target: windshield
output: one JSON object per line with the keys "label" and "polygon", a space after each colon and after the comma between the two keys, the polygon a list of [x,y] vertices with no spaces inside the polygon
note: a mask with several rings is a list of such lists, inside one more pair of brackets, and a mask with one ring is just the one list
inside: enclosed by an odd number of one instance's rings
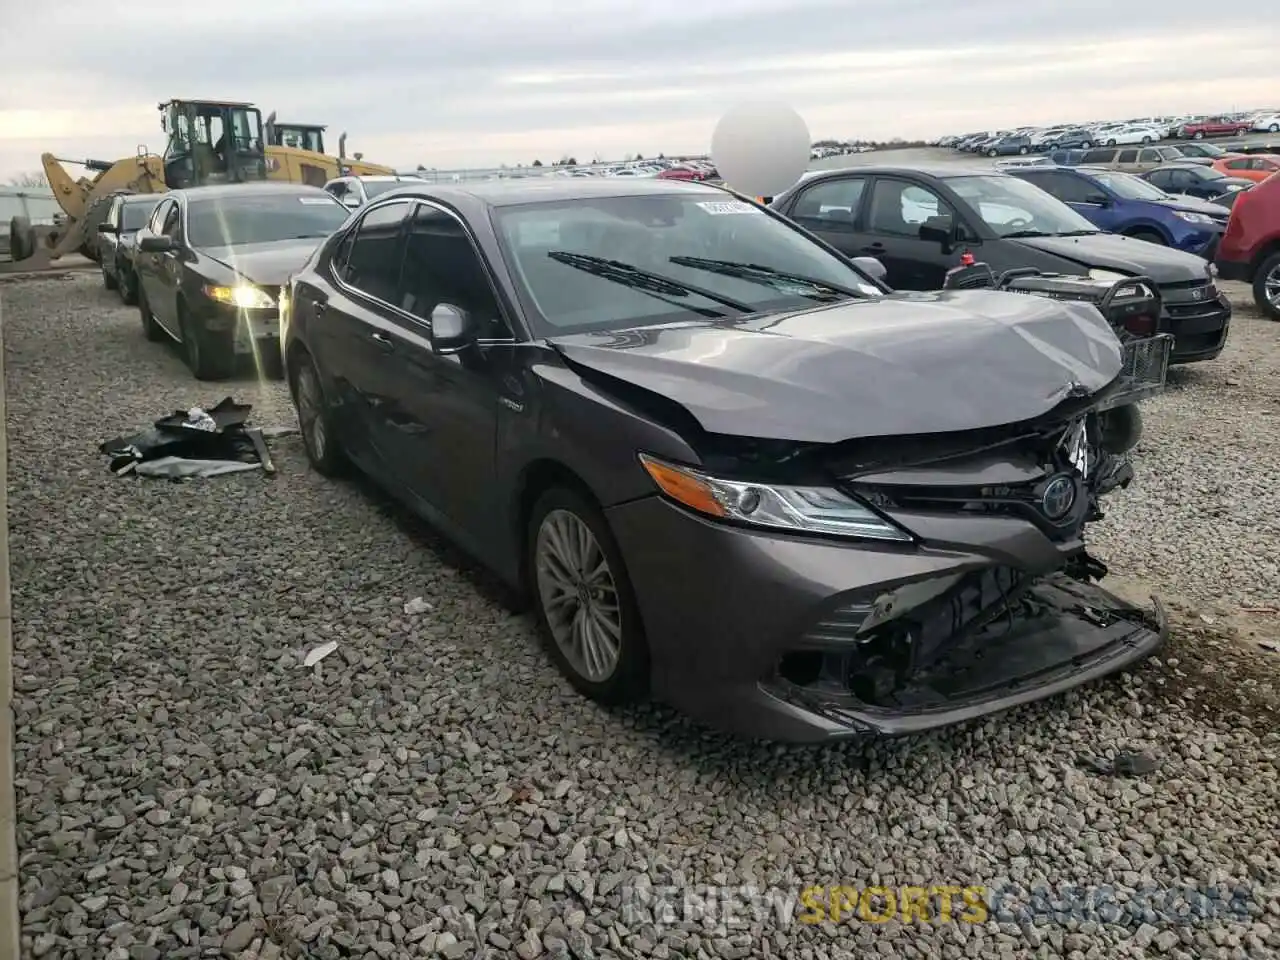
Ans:
{"label": "windshield", "polygon": [[950,178],[946,183],[999,236],[1055,235],[1100,232],[1089,221],[1066,205],[1037,186],[1012,176],[1002,175],[979,175]]}
{"label": "windshield", "polygon": [[135,231],[140,229],[148,220],[160,198],[156,197],[155,199],[127,202],[122,205],[121,214],[121,229],[125,231]]}
{"label": "windshield", "polygon": [[1207,180],[1227,179],[1227,175],[1210,167],[1198,167],[1197,169],[1202,180]]}
{"label": "windshield", "polygon": [[246,193],[234,196],[196,200],[188,204],[187,234],[191,246],[199,248],[270,242],[294,239],[326,237],[343,224],[348,214],[346,207],[329,195],[318,192],[314,194],[280,193],[269,191],[254,196]]}
{"label": "windshield", "polygon": [[494,223],[525,305],[541,335],[585,331],[603,331],[689,319],[694,316],[729,316],[809,307],[851,296],[879,296],[881,291],[854,267],[756,206],[730,198],[701,193],[595,198],[495,207]]}
{"label": "windshield", "polygon": [[1126,173],[1090,171],[1091,177],[1103,186],[1124,199],[1157,201],[1168,199],[1168,194],[1146,181]]}
{"label": "windshield", "polygon": [[1218,146],[1211,144],[1202,144],[1196,144],[1196,149],[1200,155],[1218,158],[1226,155],[1226,151]]}

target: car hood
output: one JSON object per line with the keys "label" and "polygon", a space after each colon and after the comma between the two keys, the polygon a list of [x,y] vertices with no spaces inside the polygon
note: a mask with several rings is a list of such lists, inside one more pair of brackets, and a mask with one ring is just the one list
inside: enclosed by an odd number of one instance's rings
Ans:
{"label": "car hood", "polygon": [[1171,195],[1168,200],[1153,201],[1164,207],[1177,211],[1206,214],[1224,220],[1229,216],[1230,210],[1222,205],[1190,196]]}
{"label": "car hood", "polygon": [[310,238],[303,240],[296,240],[202,248],[201,253],[223,264],[253,283],[261,285],[283,285],[291,275],[299,271],[323,239],[319,238]]}
{"label": "car hood", "polygon": [[1066,259],[1086,268],[1095,268],[1148,277],[1158,284],[1181,282],[1205,278],[1205,263],[1202,258],[1175,249],[1120,235],[1099,233],[1082,236],[1018,238],[1015,242]]}
{"label": "car hood", "polygon": [[554,337],[548,341],[585,379],[594,371],[678,402],[710,433],[814,443],[833,443],[855,438],[960,431],[1019,422],[1042,415],[1067,398],[1096,392],[1111,383],[1121,370],[1120,344],[1100,313],[1090,305],[1021,294],[986,291],[955,291],[936,293],[899,293],[883,298],[734,321],[701,321]]}
{"label": "car hood", "polygon": [[1241,189],[1247,189],[1255,185],[1255,182],[1246,178],[1232,177],[1227,177],[1221,179],[1210,181],[1211,187],[1218,190],[1223,194],[1233,187],[1237,187]]}

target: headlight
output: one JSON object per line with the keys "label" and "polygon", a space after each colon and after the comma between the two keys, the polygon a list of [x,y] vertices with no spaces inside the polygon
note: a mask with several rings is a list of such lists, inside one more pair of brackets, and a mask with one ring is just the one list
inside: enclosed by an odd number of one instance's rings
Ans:
{"label": "headlight", "polygon": [[1210,262],[1206,264],[1206,271],[1208,276],[1212,279],[1218,278],[1219,270],[1215,263]]}
{"label": "headlight", "polygon": [[1100,269],[1089,269],[1088,274],[1089,278],[1095,280],[1113,283],[1127,279],[1127,275],[1118,272]]}
{"label": "headlight", "polygon": [[1212,217],[1203,214],[1183,211],[1174,211],[1174,216],[1182,220],[1190,223],[1205,224],[1211,224],[1215,222]]}
{"label": "headlight", "polygon": [[692,468],[669,463],[641,453],[638,458],[658,488],[671,499],[705,516],[798,533],[813,533],[892,541],[912,541],[911,535],[881,517],[868,507],[837,490],[829,487],[785,486],[719,479]]}
{"label": "headlight", "polygon": [[277,305],[262,289],[249,285],[241,284],[233,286],[204,286],[204,293],[215,301],[243,309],[268,309]]}

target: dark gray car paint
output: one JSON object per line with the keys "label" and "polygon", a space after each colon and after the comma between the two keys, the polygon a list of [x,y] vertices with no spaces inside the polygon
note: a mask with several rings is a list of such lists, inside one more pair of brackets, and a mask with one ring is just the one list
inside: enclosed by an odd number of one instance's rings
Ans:
{"label": "dark gray car paint", "polygon": [[[915,314],[971,332],[1010,367],[1015,356],[1046,373],[999,390],[1018,411],[1045,411],[1049,420],[1089,399],[1055,405],[1078,377],[1092,388],[1111,380],[1117,367],[1116,345],[1110,330],[1084,308],[1012,294],[912,295],[772,316],[783,332],[743,329],[753,321],[693,323],[635,331],[631,351],[561,337],[557,344],[533,338],[489,218],[492,207],[540,199],[719,191],[701,184],[572,181],[512,185],[412,186],[375,200],[366,210],[401,197],[419,197],[462,218],[484,260],[515,336],[448,355],[434,354],[420,324],[387,306],[359,299],[337,284],[326,262],[353,218],[290,283],[291,318],[284,347],[291,364],[314,355],[328,406],[342,424],[340,442],[361,468],[516,588],[523,587],[522,548],[530,499],[549,483],[575,485],[599,502],[634,583],[650,651],[654,695],[710,723],[750,734],[797,740],[916,730],[978,716],[1079,684],[1148,654],[1160,642],[1163,631],[1136,626],[1099,656],[1096,630],[1079,618],[1048,618],[1064,635],[1045,646],[1024,629],[1010,635],[1055,658],[1016,682],[934,711],[833,713],[764,681],[774,661],[812,618],[852,594],[1012,562],[1031,573],[1052,569],[1080,550],[1079,540],[1051,541],[1032,524],[1011,516],[894,514],[923,540],[911,545],[824,539],[709,522],[663,499],[636,460],[637,451],[733,475],[762,470],[808,483],[824,460],[800,462],[795,434],[841,438],[878,429],[849,406],[858,399],[851,368],[905,390],[898,422],[928,429],[982,420],[978,405],[1003,424],[1012,415],[966,391],[968,414],[941,412],[949,398],[935,385],[932,420],[926,403],[913,398],[949,359],[959,376],[989,385],[1001,379],[982,363],[967,368],[942,333]],[[413,329],[412,377],[374,357],[360,384],[335,376],[327,357],[349,341],[329,338],[342,325],[356,335]],[[736,343],[753,352],[768,347],[774,380],[723,361],[711,374],[725,386],[696,388],[693,340],[715,347]],[[756,390],[774,391],[783,407],[770,422],[778,440],[759,438],[759,415],[742,410]],[[801,422],[803,392],[792,363],[815,362],[825,378],[807,391],[812,428]],[[442,408],[407,392],[444,383],[461,385]],[[888,332],[914,322],[920,334],[910,350]],[[991,468],[958,467],[950,473],[955,483],[968,483]],[[709,435],[692,411],[740,434]],[[446,489],[430,473],[449,474],[453,501],[423,494]],[[447,404],[470,404],[465,416],[451,421]],[[492,451],[459,458],[460,443]],[[947,442],[976,444],[967,434],[945,434]],[[488,423],[461,437],[459,423]],[[845,357],[846,376],[824,353]],[[987,315],[963,319],[961,303]],[[999,429],[1021,436],[1027,425]]]}

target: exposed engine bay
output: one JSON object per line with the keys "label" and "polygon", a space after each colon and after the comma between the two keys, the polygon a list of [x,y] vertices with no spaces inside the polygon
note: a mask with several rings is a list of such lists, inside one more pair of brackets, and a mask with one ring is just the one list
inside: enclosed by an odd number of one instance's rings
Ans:
{"label": "exposed engine bay", "polygon": [[[776,679],[791,697],[832,710],[856,705],[894,711],[927,710],[992,695],[1007,695],[1010,684],[1025,683],[1049,671],[1077,666],[1135,631],[1164,633],[1163,616],[1126,605],[1096,586],[1108,569],[1084,549],[1084,527],[1103,516],[1101,498],[1131,482],[1134,473],[1127,456],[1142,435],[1137,407],[1126,405],[1100,411],[1096,408],[1028,425],[1001,441],[985,437],[922,439],[896,445],[878,444],[869,457],[857,451],[833,462],[845,489],[910,529],[923,529],[912,517],[943,519],[981,514],[1032,524],[1053,546],[1001,557],[863,595],[832,610],[779,660]],[[953,546],[978,552],[979,545],[956,540]]]}

